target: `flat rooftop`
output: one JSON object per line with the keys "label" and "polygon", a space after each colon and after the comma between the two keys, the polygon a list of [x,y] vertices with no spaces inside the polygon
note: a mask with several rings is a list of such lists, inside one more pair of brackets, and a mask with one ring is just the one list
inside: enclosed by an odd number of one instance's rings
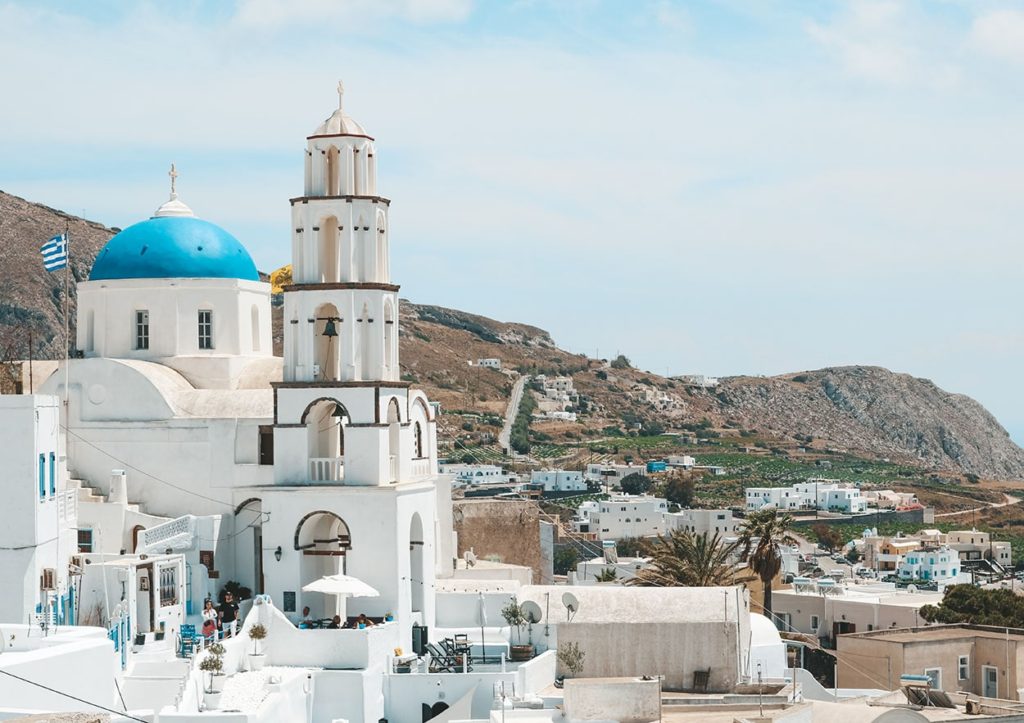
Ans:
{"label": "flat rooftop", "polygon": [[916,628],[909,628],[875,631],[860,633],[850,633],[842,638],[875,638],[891,642],[904,643],[938,641],[970,637],[978,637],[999,640],[1012,640],[1016,642],[1024,642],[1024,630],[1010,628],[1009,635],[1005,629],[989,627],[962,625],[939,625]]}

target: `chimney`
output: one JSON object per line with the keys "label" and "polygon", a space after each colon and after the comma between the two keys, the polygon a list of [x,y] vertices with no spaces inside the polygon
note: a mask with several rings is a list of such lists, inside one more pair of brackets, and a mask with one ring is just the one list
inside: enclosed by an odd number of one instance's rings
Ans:
{"label": "chimney", "polygon": [[108,498],[108,503],[127,504],[127,493],[126,470],[112,470],[111,474]]}

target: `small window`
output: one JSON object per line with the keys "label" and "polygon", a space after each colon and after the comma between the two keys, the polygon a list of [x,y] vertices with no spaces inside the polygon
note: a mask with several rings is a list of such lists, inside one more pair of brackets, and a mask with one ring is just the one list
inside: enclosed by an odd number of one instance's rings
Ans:
{"label": "small window", "polygon": [[91,528],[78,529],[77,537],[78,541],[78,548],[80,553],[89,553],[93,552],[93,532]]}
{"label": "small window", "polygon": [[930,679],[931,687],[934,690],[942,690],[942,673],[941,668],[926,668],[924,671],[924,675]]}
{"label": "small window", "polygon": [[417,421],[414,425],[414,456],[417,458],[424,458],[422,440],[422,429],[420,423]]}
{"label": "small window", "polygon": [[212,310],[199,310],[198,315],[198,345],[199,349],[208,350],[213,349],[212,326]]}
{"label": "small window", "polygon": [[820,620],[818,615],[810,615],[810,625],[812,632],[816,633],[818,629],[820,624]]}
{"label": "small window", "polygon": [[135,313],[135,349],[140,350],[149,350],[149,317],[148,310],[137,310]]}
{"label": "small window", "polygon": [[165,607],[177,604],[177,568],[173,567],[160,568],[159,578],[160,606]]}
{"label": "small window", "polygon": [[958,661],[958,679],[962,681],[969,679],[969,656],[959,656]]}

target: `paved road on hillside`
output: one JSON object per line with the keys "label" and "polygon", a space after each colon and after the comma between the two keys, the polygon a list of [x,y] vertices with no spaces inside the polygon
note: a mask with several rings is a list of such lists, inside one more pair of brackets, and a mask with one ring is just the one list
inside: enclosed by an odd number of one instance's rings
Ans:
{"label": "paved road on hillside", "polygon": [[498,439],[501,448],[511,454],[510,439],[511,429],[517,414],[520,404],[525,386],[530,377],[527,375],[522,375],[514,384],[508,406],[506,410],[504,425]]}
{"label": "paved road on hillside", "polygon": [[986,510],[1001,508],[1017,504],[1021,501],[1021,498],[1014,497],[1003,492],[1005,500],[1001,503],[994,503],[969,509],[951,512],[936,514],[934,518],[958,516]]}

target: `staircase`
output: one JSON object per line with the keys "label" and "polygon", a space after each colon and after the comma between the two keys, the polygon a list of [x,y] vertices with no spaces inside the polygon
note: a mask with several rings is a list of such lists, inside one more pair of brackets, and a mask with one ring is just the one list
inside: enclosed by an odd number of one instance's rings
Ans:
{"label": "staircase", "polygon": [[[70,489],[77,489],[77,497],[79,504],[104,504],[108,503],[108,498],[98,488],[90,486],[83,480],[73,478],[69,480]],[[126,509],[133,512],[140,512],[140,507],[138,503],[127,503]]]}

